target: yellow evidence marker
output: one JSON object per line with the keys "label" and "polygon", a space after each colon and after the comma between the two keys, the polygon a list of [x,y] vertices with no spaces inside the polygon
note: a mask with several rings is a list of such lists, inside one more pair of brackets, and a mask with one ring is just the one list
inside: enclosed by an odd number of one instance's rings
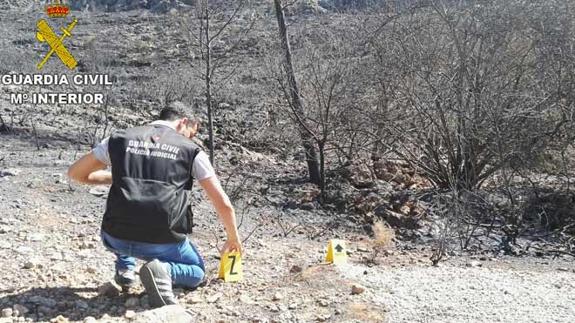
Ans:
{"label": "yellow evidence marker", "polygon": [[326,262],[335,264],[344,263],[347,261],[347,254],[344,240],[333,239],[329,241],[327,248]]}
{"label": "yellow evidence marker", "polygon": [[222,279],[226,282],[235,282],[239,281],[243,279],[241,255],[239,252],[236,251],[232,252],[225,252],[221,258],[219,269],[218,278]]}

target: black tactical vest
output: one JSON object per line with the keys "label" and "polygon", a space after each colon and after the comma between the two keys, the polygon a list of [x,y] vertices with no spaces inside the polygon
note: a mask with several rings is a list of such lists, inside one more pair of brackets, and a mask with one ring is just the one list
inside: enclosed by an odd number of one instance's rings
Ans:
{"label": "black tactical vest", "polygon": [[112,184],[108,197],[102,227],[105,232],[119,239],[153,243],[170,243],[182,241],[187,233],[192,233],[192,214],[189,197],[192,186],[192,169],[193,161],[200,149],[197,145],[168,126],[156,124],[122,130],[116,132],[110,136],[108,147],[112,168]]}

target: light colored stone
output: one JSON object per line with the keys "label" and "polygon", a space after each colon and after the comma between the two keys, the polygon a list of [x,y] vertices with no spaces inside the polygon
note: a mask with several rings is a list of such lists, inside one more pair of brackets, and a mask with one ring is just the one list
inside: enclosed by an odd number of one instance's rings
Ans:
{"label": "light colored stone", "polygon": [[482,265],[482,263],[478,261],[471,261],[466,264],[467,267],[481,267]]}
{"label": "light colored stone", "polygon": [[274,301],[278,301],[283,299],[284,298],[283,295],[279,292],[277,292],[273,295],[272,300]]}
{"label": "light colored stone", "polygon": [[13,311],[12,308],[5,308],[3,309],[2,310],[2,314],[1,312],[2,317],[11,317],[13,315]]}
{"label": "light colored stone", "polygon": [[44,240],[45,236],[44,234],[40,233],[32,233],[27,236],[27,240],[33,242],[40,242]]}
{"label": "light colored stone", "polygon": [[21,315],[27,314],[29,311],[29,309],[23,305],[19,304],[15,304],[13,307],[13,310],[16,311]]}
{"label": "light colored stone", "polygon": [[101,197],[108,194],[109,189],[107,187],[103,186],[98,186],[91,189],[90,189],[89,193],[97,197]]}
{"label": "light colored stone", "polygon": [[151,310],[138,313],[132,320],[139,323],[190,323],[194,321],[194,319],[190,313],[185,310],[182,306],[176,305],[169,305],[165,306]]}
{"label": "light colored stone", "polygon": [[135,311],[131,310],[127,310],[124,316],[126,318],[130,320],[135,318],[137,314],[136,313]]}
{"label": "light colored stone", "polygon": [[65,323],[69,322],[68,318],[65,317],[61,315],[58,315],[58,316],[50,320],[51,323]]}
{"label": "light colored stone", "polygon": [[328,301],[324,299],[320,299],[318,302],[318,303],[321,307],[325,307],[329,306],[329,302]]}
{"label": "light colored stone", "polygon": [[93,316],[89,316],[85,318],[84,317],[83,323],[95,323],[97,322],[96,318],[92,317]]}
{"label": "light colored stone", "polygon": [[216,303],[222,296],[222,294],[218,293],[210,296],[206,299],[208,303]]}
{"label": "light colored stone", "polygon": [[367,247],[361,246],[359,246],[355,249],[359,252],[365,252],[363,253],[369,252],[369,249]]}
{"label": "light colored stone", "polygon": [[239,299],[240,301],[241,302],[245,304],[254,304],[255,302],[247,295],[240,295]]}

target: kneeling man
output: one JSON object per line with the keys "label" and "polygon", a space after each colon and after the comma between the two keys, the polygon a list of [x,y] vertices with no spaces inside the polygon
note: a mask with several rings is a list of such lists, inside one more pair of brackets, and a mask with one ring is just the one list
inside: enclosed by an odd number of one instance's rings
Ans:
{"label": "kneeling man", "polygon": [[[101,233],[104,245],[117,255],[115,281],[123,287],[130,287],[136,282],[135,267],[137,258],[147,261],[140,269],[139,276],[149,296],[150,306],[155,307],[176,303],[172,289],[172,285],[194,288],[203,280],[205,268],[201,255],[187,237],[192,230],[192,213],[190,205],[190,193],[194,179],[198,181],[215,208],[225,228],[228,237],[221,252],[241,251],[242,247],[238,234],[234,209],[219,182],[207,156],[192,140],[198,130],[199,122],[185,113],[185,107],[179,102],[162,109],[158,120],[147,125],[114,132],[110,137],[105,139],[90,152],[74,163],[68,170],[69,177],[81,183],[92,184],[111,184],[102,224]],[[104,170],[111,165],[111,172]]]}

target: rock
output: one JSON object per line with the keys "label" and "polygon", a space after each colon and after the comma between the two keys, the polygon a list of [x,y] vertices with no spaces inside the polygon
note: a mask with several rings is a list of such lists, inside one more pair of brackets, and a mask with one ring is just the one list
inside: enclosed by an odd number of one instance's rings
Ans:
{"label": "rock", "polygon": [[64,323],[69,322],[68,318],[65,317],[61,315],[58,315],[58,316],[50,320],[50,322],[55,323]]}
{"label": "rock", "polygon": [[277,292],[273,295],[272,300],[274,301],[278,301],[283,299],[283,295],[281,293]]}
{"label": "rock", "polygon": [[15,249],[16,252],[20,254],[24,254],[25,255],[30,254],[34,252],[34,249],[30,247],[24,246],[20,246]]}
{"label": "rock", "polygon": [[364,163],[357,162],[345,168],[345,175],[354,187],[359,188],[365,188],[370,187],[374,185],[374,180],[371,171],[368,166],[368,165]]}
{"label": "rock", "polygon": [[14,168],[6,168],[8,169],[0,170],[0,177],[17,176],[22,172],[20,169]]}
{"label": "rock", "polygon": [[249,296],[245,295],[240,295],[239,299],[242,303],[247,304],[249,304],[250,305],[255,303]]}
{"label": "rock", "polygon": [[353,284],[351,290],[351,294],[354,295],[363,294],[361,293],[365,292],[365,287],[362,286],[357,284]]}
{"label": "rock", "polygon": [[84,310],[89,308],[89,304],[86,302],[82,300],[77,300],[74,304],[76,308],[80,309],[84,309]]}
{"label": "rock", "polygon": [[19,304],[15,304],[13,307],[14,312],[16,312],[16,311],[21,315],[27,314],[29,312],[28,308],[23,305]]}
{"label": "rock", "polygon": [[92,317],[93,316],[89,316],[85,318],[84,317],[83,323],[97,323],[97,322],[96,318]]}
{"label": "rock", "polygon": [[272,303],[269,307],[270,311],[273,312],[279,312],[280,310],[280,309],[277,305],[273,304]]}
{"label": "rock", "polygon": [[55,309],[54,309],[51,307],[46,306],[42,305],[38,306],[37,309],[36,309],[38,313],[41,313],[46,315],[50,315],[55,314]]}
{"label": "rock", "polygon": [[218,108],[225,110],[227,109],[231,109],[231,105],[229,103],[221,102],[220,104],[219,102]]}
{"label": "rock", "polygon": [[189,298],[187,302],[190,304],[195,304],[202,303],[204,301],[200,295],[195,295],[190,298]]}
{"label": "rock", "polygon": [[32,233],[34,234],[30,234],[27,236],[27,240],[33,242],[38,242],[43,241],[44,237],[44,234],[38,233]]}
{"label": "rock", "polygon": [[288,305],[288,309],[293,310],[297,308],[298,304],[296,303],[292,303]]}
{"label": "rock", "polygon": [[125,303],[125,307],[130,308],[134,308],[139,306],[140,305],[140,301],[139,298],[135,297],[131,297],[127,299]]}
{"label": "rock", "polygon": [[130,320],[135,318],[137,314],[136,313],[135,311],[131,310],[127,310],[124,316],[126,318]]}
{"label": "rock", "polygon": [[89,190],[89,193],[95,196],[100,197],[101,197],[108,194],[109,189],[107,187],[103,186],[97,186],[99,187],[95,187]]}
{"label": "rock", "polygon": [[87,241],[83,241],[80,245],[79,248],[82,249],[94,249],[96,246],[94,242]]}
{"label": "rock", "polygon": [[28,261],[24,263],[23,268],[26,269],[31,269],[35,267],[35,263],[31,261]]}
{"label": "rock", "polygon": [[329,306],[329,302],[328,301],[324,299],[320,299],[318,302],[318,303],[321,307],[325,307]]}
{"label": "rock", "polygon": [[165,306],[151,310],[138,313],[132,320],[139,323],[189,323],[194,321],[194,318],[182,306],[176,305],[169,305]]}
{"label": "rock", "polygon": [[374,214],[378,217],[383,218],[391,227],[398,228],[413,229],[417,229],[421,226],[419,225],[417,217],[407,216],[401,213],[395,212],[389,209],[387,205],[383,204],[374,209]]}
{"label": "rock", "polygon": [[359,246],[355,249],[359,252],[361,252],[365,253],[369,252],[369,249],[367,247]]}
{"label": "rock", "polygon": [[13,315],[13,311],[12,308],[7,308],[3,309],[1,313],[2,317],[11,317]]}
{"label": "rock", "polygon": [[116,297],[120,294],[121,290],[122,289],[118,286],[110,282],[108,282],[98,287],[98,295],[101,296],[112,297]]}
{"label": "rock", "polygon": [[222,296],[222,294],[218,293],[213,295],[212,295],[207,298],[207,303],[216,303]]}
{"label": "rock", "polygon": [[303,270],[301,266],[295,265],[291,267],[289,272],[293,274],[302,272],[302,270]]}
{"label": "rock", "polygon": [[478,261],[472,261],[465,264],[467,265],[465,266],[470,267],[482,267],[482,263]]}

